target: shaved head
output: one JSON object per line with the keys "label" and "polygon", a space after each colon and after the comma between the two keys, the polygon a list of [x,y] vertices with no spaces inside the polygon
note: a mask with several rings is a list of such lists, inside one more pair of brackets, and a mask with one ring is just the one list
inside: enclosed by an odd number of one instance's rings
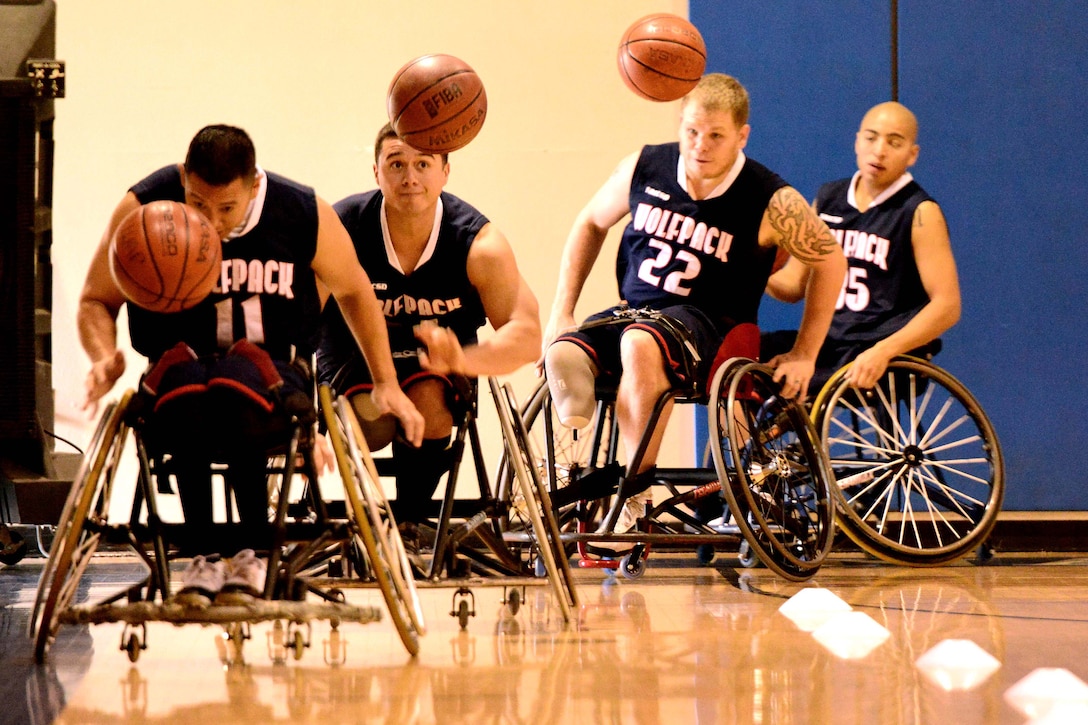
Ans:
{"label": "shaved head", "polygon": [[871,128],[880,121],[886,124],[896,127],[910,145],[917,142],[918,124],[915,115],[905,106],[897,102],[889,101],[874,106],[866,113],[861,123],[860,131]]}

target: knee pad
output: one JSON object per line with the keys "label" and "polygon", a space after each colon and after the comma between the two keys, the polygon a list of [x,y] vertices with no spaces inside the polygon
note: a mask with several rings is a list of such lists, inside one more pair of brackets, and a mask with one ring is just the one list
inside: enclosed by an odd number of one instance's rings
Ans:
{"label": "knee pad", "polygon": [[549,347],[545,357],[546,375],[552,398],[561,424],[569,428],[579,429],[587,426],[593,417],[596,404],[595,393],[596,370],[590,358],[575,344],[561,341]]}

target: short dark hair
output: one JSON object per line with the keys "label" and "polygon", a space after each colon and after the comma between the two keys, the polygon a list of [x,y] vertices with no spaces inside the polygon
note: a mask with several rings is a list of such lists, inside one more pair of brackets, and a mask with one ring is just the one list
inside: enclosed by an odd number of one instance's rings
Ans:
{"label": "short dark hair", "polygon": [[219,124],[206,126],[195,135],[190,144],[184,165],[186,173],[192,173],[208,184],[215,186],[225,186],[241,177],[248,183],[252,183],[256,176],[255,148],[251,139],[244,130],[232,126]]}
{"label": "short dark hair", "polygon": [[[400,138],[390,123],[386,123],[379,131],[375,142],[374,149],[375,163],[379,163],[380,154],[383,143],[390,138]],[[441,157],[443,165],[448,163],[448,153],[442,153],[440,154],[433,154]]]}

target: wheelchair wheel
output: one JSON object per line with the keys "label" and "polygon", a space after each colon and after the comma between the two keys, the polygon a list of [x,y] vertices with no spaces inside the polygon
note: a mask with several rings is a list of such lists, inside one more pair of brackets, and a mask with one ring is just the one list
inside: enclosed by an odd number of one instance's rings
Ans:
{"label": "wheelchair wheel", "polygon": [[367,556],[369,567],[386,603],[395,627],[407,651],[414,656],[420,651],[419,637],[425,634],[424,618],[410,563],[390,508],[382,490],[373,460],[351,406],[342,398],[333,401],[330,389],[324,384],[319,389],[319,401],[344,486],[349,518]]}
{"label": "wheelchair wheel", "polygon": [[954,560],[983,545],[997,520],[1005,486],[1003,459],[995,431],[976,399],[950,374],[926,361],[908,357],[893,358],[880,384],[863,392],[845,382],[846,367],[836,372],[820,392],[812,412],[838,484],[832,487],[842,530],[865,551],[888,562],[915,565],[935,565]]}
{"label": "wheelchair wheel", "polygon": [[30,619],[30,635],[34,640],[34,655],[37,662],[42,663],[59,627],[58,616],[71,602],[83,573],[96,550],[100,539],[99,534],[86,530],[85,523],[92,519],[104,521],[108,508],[110,484],[117,472],[119,460],[125,445],[128,429],[123,419],[133,391],[127,391],[119,403],[111,402],[101,415],[90,445],[66,499],[48,557],[42,571]]}
{"label": "wheelchair wheel", "polygon": [[509,386],[500,386],[495,378],[489,377],[489,385],[495,402],[508,459],[513,476],[517,480],[536,542],[539,559],[543,561],[545,570],[565,621],[571,622],[574,608],[579,605],[568,557],[561,541],[559,523],[552,505],[547,485],[530,462],[532,458],[527,432],[520,419]]}
{"label": "wheelchair wheel", "polygon": [[770,368],[749,360],[735,359],[720,367],[712,381],[709,411],[711,428],[718,436],[712,452],[730,514],[753,552],[769,569],[791,581],[803,581],[812,577],[821,565],[833,542],[834,520],[829,488],[831,477],[814,429],[801,403],[780,397]]}
{"label": "wheelchair wheel", "polygon": [[[614,427],[611,423],[612,406],[604,406],[602,410],[606,420],[595,422],[592,428],[576,432],[561,425],[551,400],[550,390],[546,381],[541,380],[518,416],[525,431],[526,459],[550,495],[554,496],[584,474],[614,461],[614,452],[618,444],[613,440],[604,440],[605,436],[611,437]],[[498,500],[510,503],[510,514],[512,519],[524,518],[523,506],[513,468],[504,450],[496,479]],[[561,530],[574,529],[576,513],[574,504],[558,505],[557,516]],[[511,520],[510,530],[528,529],[522,522]],[[597,512],[584,512],[590,516]]]}

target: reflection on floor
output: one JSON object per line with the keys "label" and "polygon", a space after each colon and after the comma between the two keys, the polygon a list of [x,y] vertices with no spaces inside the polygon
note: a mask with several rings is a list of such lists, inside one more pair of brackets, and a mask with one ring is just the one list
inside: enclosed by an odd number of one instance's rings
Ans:
{"label": "reflection on floor", "polygon": [[[764,569],[740,569],[722,556],[712,567],[698,567],[693,556],[679,553],[651,557],[649,571],[638,581],[607,579],[598,571],[577,571],[581,603],[575,623],[565,627],[546,587],[518,590],[520,606],[512,607],[502,586],[474,588],[474,614],[463,631],[452,613],[455,588],[436,587],[421,590],[429,630],[418,658],[409,658],[389,622],[342,625],[335,636],[327,623],[314,623],[303,658],[275,665],[269,655],[273,624],[254,625],[240,661],[232,661],[218,627],[148,625],[147,649],[134,665],[120,648],[122,625],[63,627],[46,665],[34,666],[24,632],[42,560],[30,558],[0,572],[1,627],[5,667],[2,722],[23,723],[356,723],[826,723],[973,723],[1088,722],[1088,558],[1001,554],[983,567],[964,562],[937,568],[915,569],[880,564],[857,555],[833,555],[811,583],[788,583]],[[90,580],[76,598],[124,579],[137,563],[123,557],[102,555],[92,563]],[[349,590],[349,601],[385,608],[376,589]]]}

